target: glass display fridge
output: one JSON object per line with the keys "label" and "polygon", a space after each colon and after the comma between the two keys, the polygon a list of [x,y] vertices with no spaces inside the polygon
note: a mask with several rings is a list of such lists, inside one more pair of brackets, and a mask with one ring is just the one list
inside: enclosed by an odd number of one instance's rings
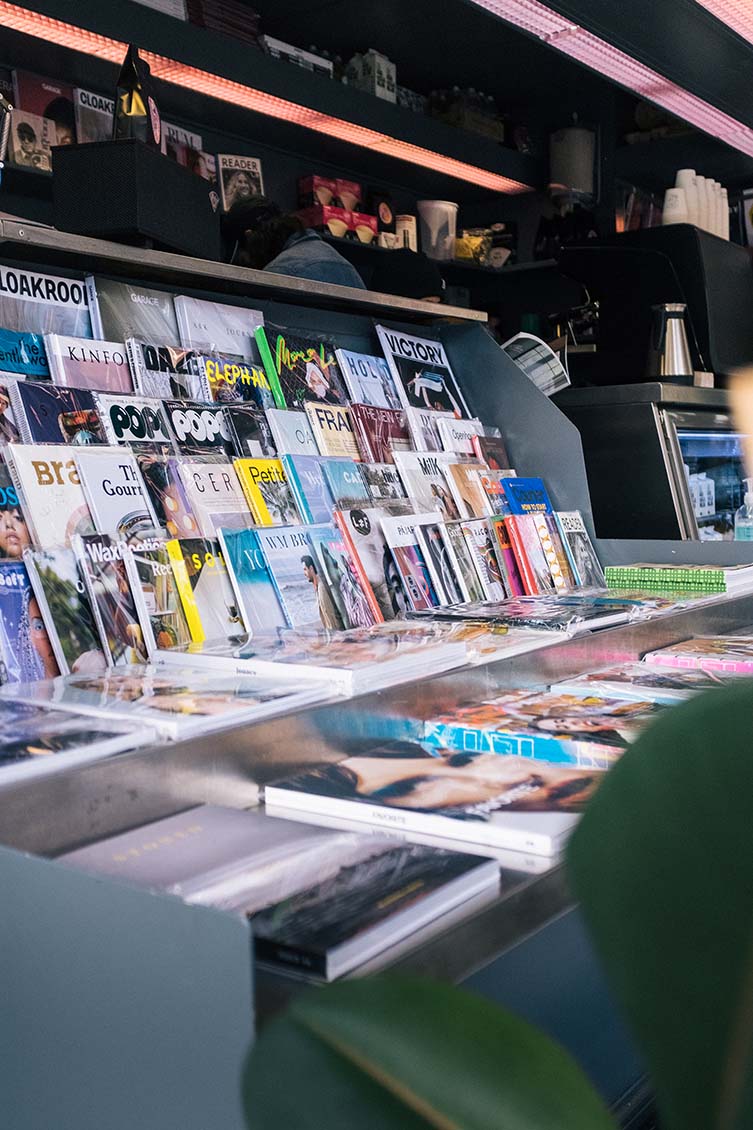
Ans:
{"label": "glass display fridge", "polygon": [[734,513],[743,503],[745,490],[741,435],[734,427],[726,391],[657,383],[565,390],[553,399],[578,428],[582,439],[597,535],[607,538],[617,537],[714,541],[734,539]]}

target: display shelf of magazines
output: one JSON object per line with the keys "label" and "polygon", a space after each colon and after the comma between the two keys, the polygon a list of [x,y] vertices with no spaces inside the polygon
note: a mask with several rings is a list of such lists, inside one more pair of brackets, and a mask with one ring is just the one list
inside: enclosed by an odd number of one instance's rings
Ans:
{"label": "display shelf of magazines", "polygon": [[[331,979],[402,959],[421,963],[421,940],[441,941],[459,922],[484,926],[456,979],[496,962],[512,937],[494,917],[531,895],[542,923],[566,906],[564,887],[550,874],[583,807],[620,752],[667,703],[653,689],[696,692],[702,677],[655,675],[648,653],[698,635],[714,636],[753,624],[753,595],[746,575],[735,574],[735,591],[644,593],[607,590],[593,528],[578,432],[475,321],[416,326],[382,298],[378,322],[364,297],[346,295],[336,310],[297,305],[295,286],[264,297],[218,301],[217,282],[201,290],[197,273],[162,275],[192,283],[172,291],[101,273],[85,278],[0,262],[0,658],[0,843],[0,889],[9,906],[24,887],[23,925],[2,942],[25,1015],[12,1013],[19,1055],[35,1031],[37,1055],[25,1055],[21,1079],[32,1089],[35,1063],[48,1064],[40,994],[22,992],[38,963],[28,937],[64,937],[66,944],[38,956],[58,995],[65,1038],[92,1053],[92,1087],[116,1109],[105,1053],[140,1044],[138,1088],[153,1087],[167,1015],[183,1028],[191,1019],[230,1064],[239,1064],[250,1034],[228,1002],[229,982],[237,974],[251,1015],[250,956],[294,982]],[[242,1125],[222,1082],[208,1088],[204,1068],[184,1088],[185,1126]],[[129,911],[127,938],[151,938],[128,959],[122,942],[96,954],[92,983],[63,972],[72,952],[92,958],[91,931]],[[149,994],[164,957],[195,924],[202,938],[175,965],[156,1005]],[[602,695],[586,684],[557,685],[627,658],[639,667],[600,675]],[[217,1003],[194,976],[213,959],[224,968]],[[110,1017],[107,1039],[98,1044],[88,1014],[105,1006]],[[59,233],[43,234],[33,250],[72,248]],[[79,1102],[66,1078],[55,1078],[71,1103]],[[161,1022],[152,1029],[142,1019],[159,1006]],[[137,1009],[123,1007],[124,983]]]}

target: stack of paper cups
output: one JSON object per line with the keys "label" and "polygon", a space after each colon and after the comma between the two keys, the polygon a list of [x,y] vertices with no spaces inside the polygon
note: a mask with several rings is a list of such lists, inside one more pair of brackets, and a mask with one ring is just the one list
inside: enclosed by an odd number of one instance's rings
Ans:
{"label": "stack of paper cups", "polygon": [[675,186],[684,190],[687,210],[687,222],[694,225],[699,226],[699,196],[695,170],[691,169],[682,169],[677,172]]}
{"label": "stack of paper cups", "polygon": [[698,195],[698,226],[705,230],[709,230],[709,222],[710,216],[708,187],[706,178],[698,174],[696,180]]}
{"label": "stack of paper cups", "polygon": [[721,198],[722,196],[722,224],[721,237],[726,240],[730,240],[730,220],[729,211],[728,190],[722,187]]}
{"label": "stack of paper cups", "polygon": [[663,226],[688,222],[688,212],[684,188],[675,187],[666,190],[664,198],[662,217]]}

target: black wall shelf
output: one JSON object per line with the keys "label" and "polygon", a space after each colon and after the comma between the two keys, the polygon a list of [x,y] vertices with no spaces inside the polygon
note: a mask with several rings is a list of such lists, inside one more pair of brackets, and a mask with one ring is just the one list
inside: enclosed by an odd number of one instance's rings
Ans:
{"label": "black wall shelf", "polygon": [[658,193],[674,184],[676,170],[689,167],[695,168],[700,174],[717,180],[728,189],[739,189],[753,185],[753,158],[715,139],[699,133],[692,133],[621,146],[616,150],[615,175],[621,179],[642,188]]}

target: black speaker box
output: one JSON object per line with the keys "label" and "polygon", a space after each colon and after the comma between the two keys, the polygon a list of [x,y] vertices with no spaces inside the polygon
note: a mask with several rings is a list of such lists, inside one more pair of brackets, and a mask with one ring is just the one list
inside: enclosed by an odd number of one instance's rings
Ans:
{"label": "black speaker box", "polygon": [[133,245],[180,252],[207,259],[221,259],[219,201],[210,183],[154,149],[137,140],[125,139],[53,148],[53,186],[54,224],[60,230],[123,242]]}

